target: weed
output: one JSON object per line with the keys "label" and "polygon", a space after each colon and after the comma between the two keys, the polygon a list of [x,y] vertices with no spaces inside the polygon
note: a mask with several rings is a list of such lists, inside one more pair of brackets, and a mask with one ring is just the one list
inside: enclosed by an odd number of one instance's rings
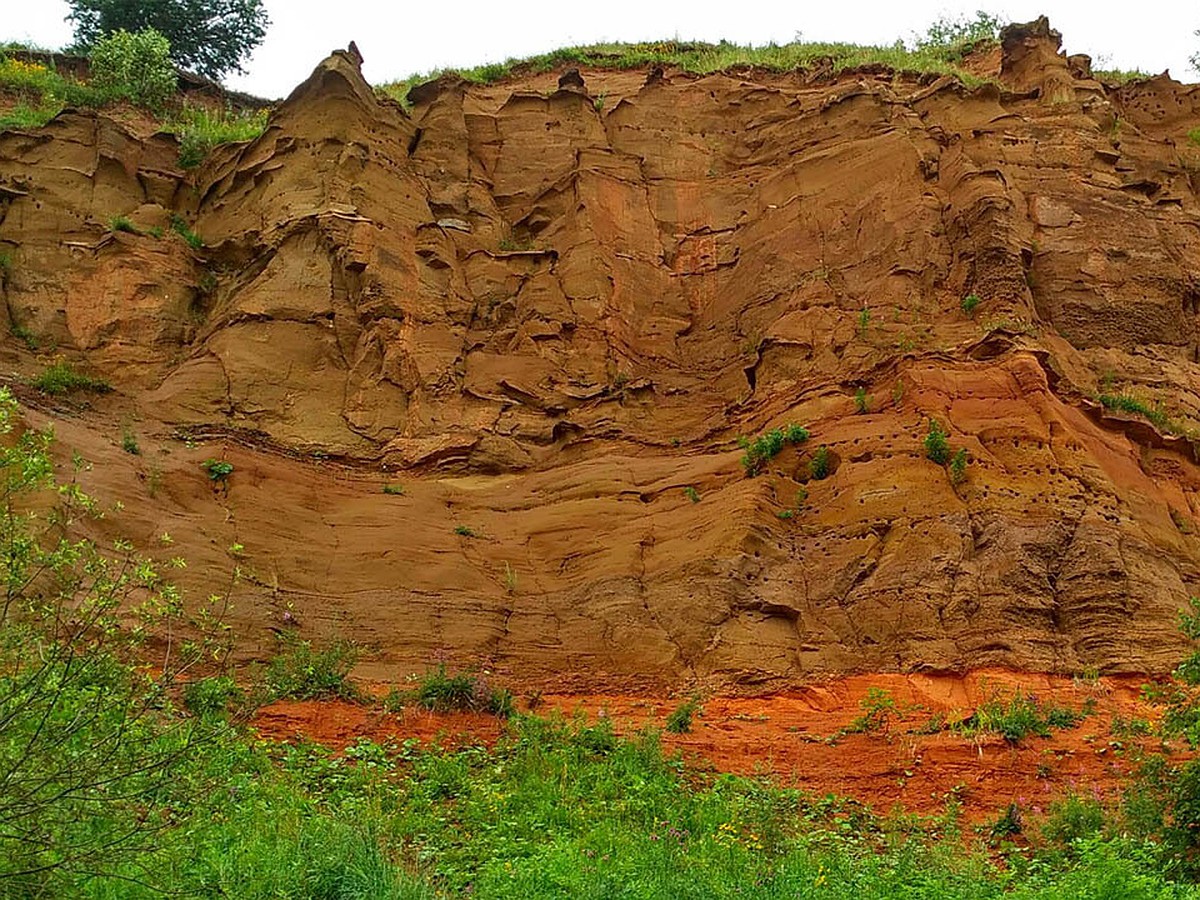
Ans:
{"label": "weed", "polygon": [[81,374],[70,363],[61,360],[49,366],[31,381],[31,386],[45,394],[59,396],[81,391],[97,393],[107,393],[113,390],[109,382]]}
{"label": "weed", "polygon": [[967,467],[969,460],[968,451],[964,448],[960,448],[953,456],[950,463],[950,477],[952,484],[958,485],[964,482],[967,476]]}
{"label": "weed", "polygon": [[1200,127],[1189,130],[1187,136],[1189,142],[1194,145],[1200,146]]}
{"label": "weed", "polygon": [[145,234],[146,234],[157,239],[161,239],[164,235],[165,232],[162,226],[151,226],[145,230]]}
{"label": "weed", "polygon": [[386,495],[399,496],[404,495],[405,491],[403,486],[394,484],[384,484],[382,487],[382,492]]}
{"label": "weed", "polygon": [[864,306],[858,314],[857,323],[857,330],[860,336],[865,335],[869,329],[871,321],[871,312],[869,308]]}
{"label": "weed", "polygon": [[230,676],[219,676],[201,679],[190,683],[184,688],[182,697],[185,708],[194,715],[201,717],[227,717],[231,711],[245,700],[245,693]]}
{"label": "weed", "polygon": [[121,448],[127,453],[131,455],[141,455],[141,450],[135,436],[129,428],[123,430]]}
{"label": "weed", "polygon": [[506,560],[504,563],[504,581],[506,592],[510,595],[515,594],[517,587],[517,579],[515,571]]}
{"label": "weed", "polygon": [[743,437],[739,439],[739,444],[745,451],[741,459],[741,463],[748,478],[758,474],[767,463],[781,452],[786,444],[799,444],[809,439],[809,432],[801,426],[792,424],[783,429],[776,428],[763,433],[753,440]]}
{"label": "weed", "polygon": [[962,310],[968,317],[973,318],[976,310],[981,301],[979,296],[973,292],[963,297],[960,304]]}
{"label": "weed", "polygon": [[1178,431],[1177,427],[1166,413],[1158,406],[1151,407],[1139,398],[1128,394],[1116,394],[1102,393],[1097,396],[1097,400],[1107,409],[1141,415],[1162,431],[1173,433]]}
{"label": "weed", "polygon": [[502,688],[493,688],[482,676],[461,672],[454,674],[449,673],[444,664],[439,664],[437,668],[427,672],[419,678],[416,689],[412,693],[398,695],[412,700],[428,709],[442,712],[453,711],[466,711],[487,712],[505,719],[515,713],[515,703],[510,692]]}
{"label": "weed", "polygon": [[24,343],[29,350],[34,351],[38,350],[38,341],[31,331],[26,327],[15,320],[11,321],[9,330],[11,335]]}
{"label": "weed", "polygon": [[950,446],[947,439],[948,435],[937,419],[929,418],[928,423],[928,433],[924,440],[925,455],[930,460],[939,465],[944,465],[950,458]]}
{"label": "weed", "polygon": [[694,486],[688,485],[683,490],[684,495],[694,504],[701,502],[701,496],[698,491]]}
{"label": "weed", "polygon": [[795,517],[796,511],[792,509],[785,509],[777,512],[776,517],[782,520],[789,520]]}
{"label": "weed", "polygon": [[173,230],[194,250],[198,250],[204,248],[204,241],[196,232],[192,230],[186,221],[182,217],[177,214],[172,214],[170,223]]}
{"label": "weed", "polygon": [[893,388],[892,395],[893,404],[898,407],[902,404],[906,387],[901,379],[897,379]]}
{"label": "weed", "polygon": [[694,695],[687,700],[678,705],[667,717],[664,730],[674,734],[685,734],[691,731],[694,717],[700,713],[700,699],[699,695]]}
{"label": "weed", "polygon": [[134,226],[132,222],[128,217],[121,215],[115,215],[109,219],[109,230],[112,232],[121,232],[135,234],[140,234],[139,230]]}
{"label": "weed", "polygon": [[325,697],[340,697],[355,700],[359,694],[347,677],[358,659],[358,648],[349,641],[339,640],[319,649],[314,647],[311,641],[299,639],[286,632],[280,638],[280,651],[268,662],[263,679],[266,701],[284,698],[304,700]]}
{"label": "weed", "polygon": [[989,827],[989,833],[992,839],[996,840],[1021,834],[1023,830],[1023,819],[1021,809],[1017,803],[1013,802],[1009,804],[994,823]]}
{"label": "weed", "polygon": [[606,92],[601,92],[594,100],[593,104],[596,111],[598,112],[602,112],[605,106],[606,98]]}
{"label": "weed", "polygon": [[828,477],[832,473],[833,461],[830,452],[825,445],[821,445],[814,453],[809,462],[809,471],[812,478],[816,480],[822,480]]}
{"label": "weed", "polygon": [[872,403],[871,397],[866,392],[864,387],[861,386],[857,388],[854,399],[856,414],[869,414]]}
{"label": "weed", "polygon": [[267,111],[236,113],[229,110],[215,112],[205,107],[185,105],[175,117],[164,126],[164,130],[176,134],[180,144],[179,164],[182,169],[197,168],[215,147],[222,144],[253,140],[264,132],[267,122]]}
{"label": "weed", "polygon": [[210,458],[204,461],[201,465],[208,475],[209,479],[215,483],[225,485],[234,471],[234,465],[229,462]]}
{"label": "weed", "polygon": [[859,702],[863,714],[852,721],[844,730],[848,733],[864,733],[885,730],[891,719],[899,715],[897,704],[890,692],[881,688],[873,687],[868,689],[867,696]]}
{"label": "weed", "polygon": [[478,536],[474,530],[468,526],[464,525],[459,525],[454,528],[454,533],[459,536],[469,538],[474,538]]}
{"label": "weed", "polygon": [[1083,719],[1083,714],[1065,707],[1041,704],[1034,695],[1013,695],[1007,701],[994,697],[979,705],[972,715],[955,726],[957,730],[970,734],[991,732],[1001,735],[1006,741],[1015,744],[1032,734],[1041,737],[1049,736],[1051,728],[1065,729],[1076,726]]}

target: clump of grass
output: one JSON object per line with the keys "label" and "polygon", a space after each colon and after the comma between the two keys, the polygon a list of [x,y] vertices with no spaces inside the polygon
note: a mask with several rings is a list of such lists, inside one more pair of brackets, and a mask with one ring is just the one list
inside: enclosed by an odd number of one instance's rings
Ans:
{"label": "clump of grass", "polygon": [[682,734],[691,732],[694,717],[700,712],[700,699],[698,695],[694,695],[687,700],[677,706],[667,717],[664,730],[674,734]]}
{"label": "clump of grass", "polygon": [[299,639],[290,634],[282,637],[280,651],[268,663],[263,677],[267,701],[286,698],[301,700],[334,697],[357,700],[359,693],[347,677],[358,659],[358,648],[349,641],[339,640],[321,648],[314,647],[311,641]]}
{"label": "clump of grass", "polygon": [[1151,74],[1138,70],[1102,69],[1094,69],[1092,74],[1095,79],[1104,82],[1115,83],[1121,85],[1150,78]]}
{"label": "clump of grass", "polygon": [[134,234],[140,233],[128,217],[121,215],[113,215],[109,221],[109,230],[114,233],[119,232]]}
{"label": "clump of grass", "polygon": [[930,460],[939,465],[943,465],[950,459],[950,446],[948,440],[948,434],[937,419],[932,418],[928,419],[928,432],[924,440],[925,455]]}
{"label": "clump of grass", "polygon": [[164,130],[175,134],[180,142],[179,164],[181,168],[188,169],[197,168],[216,146],[227,143],[253,140],[265,131],[268,115],[265,110],[261,111],[240,113],[232,110],[214,111],[205,107],[185,105],[175,117],[164,126]]}
{"label": "clump of grass", "polygon": [[962,310],[968,317],[973,318],[976,310],[981,301],[980,297],[974,293],[970,293],[962,298],[960,305]]}
{"label": "clump of grass", "polygon": [[202,249],[204,245],[204,241],[196,232],[191,229],[186,220],[177,214],[172,214],[170,222],[172,229],[193,249],[197,250]]}
{"label": "clump of grass", "polygon": [[1200,146],[1200,127],[1191,129],[1187,133],[1188,141],[1194,145]]}
{"label": "clump of grass", "polygon": [[1139,398],[1129,394],[1120,394],[1100,393],[1096,399],[1106,408],[1141,415],[1162,431],[1173,433],[1178,429],[1167,414],[1159,406],[1151,407]]}
{"label": "clump of grass", "polygon": [[741,462],[747,477],[753,477],[788,444],[798,444],[807,441],[810,435],[806,429],[796,424],[791,424],[782,429],[778,428],[772,429],[751,440],[745,437],[739,438],[739,445],[745,450]]}
{"label": "clump of grass", "polygon": [[405,491],[403,486],[394,484],[384,484],[382,488],[382,492],[387,495],[397,496],[404,495]]}
{"label": "clump of grass", "polygon": [[864,415],[870,412],[870,408],[872,403],[872,399],[866,392],[865,387],[860,386],[856,389],[854,400],[856,414]]}
{"label": "clump of grass", "polygon": [[829,450],[825,445],[821,445],[814,453],[809,462],[809,471],[812,478],[816,480],[822,480],[826,478],[831,474],[833,465],[832,455]]}
{"label": "clump of grass", "polygon": [[857,330],[860,336],[865,335],[869,329],[871,321],[871,312],[869,308],[864,306],[858,314],[857,323]]}
{"label": "clump of grass", "polygon": [[701,502],[701,496],[694,486],[688,485],[683,490],[684,495],[694,504]]}
{"label": "clump of grass", "polygon": [[45,394],[59,396],[81,391],[97,393],[109,393],[112,389],[111,385],[103,380],[82,374],[66,361],[60,360],[49,366],[31,381],[31,386]]}
{"label": "clump of grass", "polygon": [[1066,729],[1076,726],[1084,717],[1083,712],[1052,704],[1042,704],[1033,694],[1013,695],[1006,700],[994,697],[978,706],[972,715],[954,727],[964,734],[997,733],[1010,743],[1016,744],[1030,735],[1048,737],[1052,728]]}
{"label": "clump of grass", "polygon": [[406,700],[412,700],[424,708],[440,712],[459,711],[468,711],[489,713],[502,718],[509,718],[516,712],[514,698],[507,689],[494,687],[482,675],[466,672],[450,673],[444,664],[439,664],[436,668],[425,673],[419,679],[416,688],[410,692],[393,692],[387,704],[394,707]]}
{"label": "clump of grass", "polygon": [[454,528],[454,533],[459,536],[469,538],[474,538],[478,536],[476,531],[474,531],[471,527],[464,525],[459,525]]}

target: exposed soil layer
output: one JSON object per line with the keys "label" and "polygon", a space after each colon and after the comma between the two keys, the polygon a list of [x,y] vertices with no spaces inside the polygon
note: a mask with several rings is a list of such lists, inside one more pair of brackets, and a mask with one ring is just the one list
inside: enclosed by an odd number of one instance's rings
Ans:
{"label": "exposed soil layer", "polygon": [[[97,464],[80,481],[124,510],[96,527],[186,557],[193,597],[221,589],[235,564],[243,571],[232,618],[246,658],[270,654],[283,627],[318,640],[339,633],[369,648],[360,676],[389,681],[441,657],[549,691],[648,691],[685,683],[751,693],[802,686],[820,675],[886,671],[1166,672],[1182,651],[1175,613],[1200,584],[1200,472],[1190,431],[1200,420],[1200,151],[1184,138],[1200,121],[1200,89],[1159,77],[1119,87],[1097,82],[1044,21],[1006,29],[1001,48],[973,63],[991,82],[970,90],[954,79],[872,69],[694,75],[663,68],[532,75],[488,87],[449,78],[415,89],[411,111],[373,93],[351,54],[335,52],[276,110],[260,139],[219,148],[196,173],[179,170],[173,137],[140,135],[107,116],[67,110],[42,130],[0,134],[0,365],[15,385],[60,354],[115,384],[113,395],[53,401],[21,388],[31,423],[54,422],[62,442]],[[756,478],[744,477],[736,438],[795,421],[813,437],[783,450]],[[970,457],[962,482],[924,455],[931,416]],[[1127,393],[1164,416],[1108,410],[1095,397]],[[235,464],[227,485],[210,483],[198,464],[211,457]],[[809,462],[823,445],[829,477],[814,478]],[[109,232],[114,215],[127,216],[141,233]],[[203,240],[196,248],[176,234],[171,218]],[[141,454],[121,451],[126,431]]]}
{"label": "exposed soil layer", "polygon": [[[818,796],[836,794],[868,803],[880,814],[898,809],[923,814],[942,813],[949,801],[959,802],[966,820],[979,823],[1015,802],[1028,814],[1041,815],[1056,800],[1073,793],[1089,800],[1114,801],[1128,784],[1141,752],[1162,750],[1161,740],[1129,733],[1129,722],[1154,723],[1156,711],[1140,699],[1140,684],[1134,679],[1075,680],[998,671],[980,671],[967,676],[869,675],[831,680],[796,691],[761,697],[716,697],[705,700],[689,734],[662,734],[664,746],[700,766],[742,774],[766,774]],[[463,713],[437,714],[413,706],[391,715],[373,707],[337,701],[281,701],[264,708],[253,723],[262,736],[284,740],[302,736],[339,749],[363,736],[382,742],[411,739],[451,746],[478,742],[493,743],[503,727],[495,717]],[[930,719],[939,713],[949,722],[961,721],[990,698],[1030,694],[1042,704],[1091,711],[1076,727],[1051,729],[1049,737],[1030,736],[1012,744],[996,734],[969,736],[949,729],[931,732]],[[573,694],[541,696],[538,713],[610,717],[619,732],[630,733],[648,724],[660,728],[681,698]],[[870,689],[885,691],[898,710],[878,727],[861,733],[843,733],[864,711]]]}

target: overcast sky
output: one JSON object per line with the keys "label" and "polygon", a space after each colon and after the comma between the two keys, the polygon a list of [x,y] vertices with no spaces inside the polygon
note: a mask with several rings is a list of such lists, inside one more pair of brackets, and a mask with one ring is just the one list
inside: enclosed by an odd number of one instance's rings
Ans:
{"label": "overcast sky", "polygon": [[[972,14],[981,5],[1011,21],[1027,21],[1044,13],[1063,35],[1066,52],[1091,54],[1100,67],[1170,72],[1178,80],[1192,82],[1200,78],[1188,65],[1188,57],[1200,49],[1200,5],[1193,0],[1147,0],[1133,5],[1090,0],[927,2],[923,0],[788,3],[757,0],[608,0],[597,3],[562,0],[403,2],[399,0],[265,0],[272,23],[265,41],[250,61],[247,74],[227,80],[232,87],[270,98],[287,95],[329,51],[356,41],[366,61],[364,72],[374,84],[446,66],[469,66],[543,52],[563,46],[612,40],[627,41],[673,38],[758,44],[793,41],[798,31],[805,40],[876,44],[909,37],[943,14]],[[0,0],[0,39],[27,40],[58,48],[71,40],[66,0]]]}

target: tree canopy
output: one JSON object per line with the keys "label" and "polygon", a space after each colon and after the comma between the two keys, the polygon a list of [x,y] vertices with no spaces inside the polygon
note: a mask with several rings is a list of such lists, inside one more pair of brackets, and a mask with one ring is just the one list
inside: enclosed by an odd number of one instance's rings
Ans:
{"label": "tree canopy", "polygon": [[67,0],[72,11],[67,18],[74,23],[77,44],[82,48],[89,49],[105,36],[122,29],[131,33],[153,28],[169,40],[172,60],[180,67],[216,79],[231,71],[244,72],[244,64],[252,50],[263,41],[269,21],[262,0]]}

